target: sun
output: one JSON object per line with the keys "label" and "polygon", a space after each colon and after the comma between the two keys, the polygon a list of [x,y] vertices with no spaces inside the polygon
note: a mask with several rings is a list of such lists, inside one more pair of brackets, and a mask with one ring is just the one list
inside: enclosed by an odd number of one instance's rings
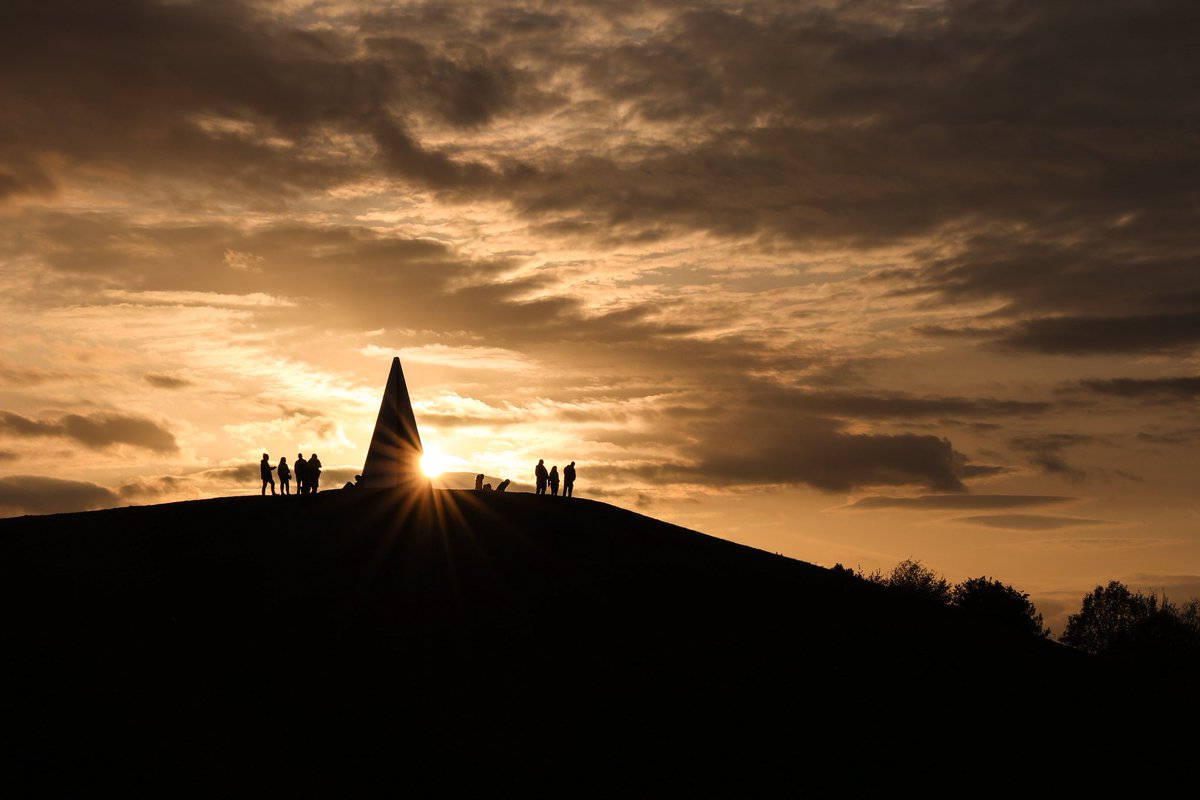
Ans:
{"label": "sun", "polygon": [[431,449],[425,451],[421,457],[420,462],[420,466],[423,473],[430,478],[436,478],[451,467],[451,459],[443,453],[435,449]]}

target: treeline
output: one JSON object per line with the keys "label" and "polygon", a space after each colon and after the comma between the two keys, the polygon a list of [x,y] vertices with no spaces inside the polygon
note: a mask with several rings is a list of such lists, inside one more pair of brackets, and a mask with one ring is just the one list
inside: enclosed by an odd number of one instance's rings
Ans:
{"label": "treeline", "polygon": [[[1169,602],[1167,598],[1132,590],[1117,580],[1096,588],[1084,597],[1079,612],[1069,616],[1065,629],[1058,638],[1059,642],[1111,661],[1173,669],[1189,669],[1200,667],[1200,600],[1194,599],[1182,604]],[[909,559],[901,562],[889,572],[855,572],[836,565],[835,569],[912,596],[959,608],[1004,627],[1042,637],[1051,637],[1051,632],[1026,592],[990,577],[976,577],[954,585],[918,561]]]}

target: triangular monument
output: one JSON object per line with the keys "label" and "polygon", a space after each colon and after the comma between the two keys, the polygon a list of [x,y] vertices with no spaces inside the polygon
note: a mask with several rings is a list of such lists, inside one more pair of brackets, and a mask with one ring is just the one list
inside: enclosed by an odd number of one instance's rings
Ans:
{"label": "triangular monument", "polygon": [[412,488],[426,480],[419,464],[423,451],[411,402],[399,358],[394,357],[362,474],[362,485],[368,488],[381,489]]}

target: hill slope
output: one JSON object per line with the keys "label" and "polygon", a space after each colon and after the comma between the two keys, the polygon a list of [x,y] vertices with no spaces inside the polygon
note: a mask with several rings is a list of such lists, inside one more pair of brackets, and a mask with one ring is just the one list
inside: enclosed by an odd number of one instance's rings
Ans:
{"label": "hill slope", "polygon": [[440,490],[414,498],[350,489],[303,498],[243,497],[0,521],[0,611],[10,647],[5,716],[22,734],[15,760],[56,773],[85,769],[145,776],[201,775],[229,780],[246,769],[342,777],[458,759],[537,771],[601,756],[607,768],[690,763],[695,778],[720,765],[728,777],[752,761],[783,771],[824,758],[895,755],[958,715],[1024,723],[1085,698],[1096,670],[1090,660],[1052,643],[983,627],[953,609],[905,600],[878,586],[587,500]]}

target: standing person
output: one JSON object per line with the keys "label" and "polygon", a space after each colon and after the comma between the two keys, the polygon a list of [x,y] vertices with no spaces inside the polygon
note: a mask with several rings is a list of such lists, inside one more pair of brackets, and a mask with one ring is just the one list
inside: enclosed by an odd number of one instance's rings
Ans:
{"label": "standing person", "polygon": [[262,479],[262,489],[261,494],[265,496],[266,489],[269,483],[272,492],[272,496],[276,496],[275,483],[271,472],[276,468],[270,465],[268,453],[263,453],[260,465],[260,472]]}
{"label": "standing person", "polygon": [[474,490],[479,491],[483,490],[484,473],[476,474],[475,481]]}
{"label": "standing person", "polygon": [[573,487],[576,477],[575,462],[572,462],[563,469],[563,497],[573,497]]}
{"label": "standing person", "polygon": [[550,489],[551,496],[557,496],[559,488],[560,478],[558,471],[557,465],[553,465],[551,469],[548,478]]}
{"label": "standing person", "polygon": [[290,495],[290,484],[291,472],[285,457],[281,457],[277,469],[280,481],[280,495]]}
{"label": "standing person", "polygon": [[310,457],[308,461],[308,480],[309,492],[314,494],[318,492],[320,474],[322,465],[315,451]]}
{"label": "standing person", "polygon": [[546,484],[548,475],[543,459],[539,459],[535,469],[536,495],[544,495],[546,491]]}
{"label": "standing person", "polygon": [[298,453],[296,461],[294,463],[294,471],[297,482],[298,494],[303,495],[308,493],[308,465],[301,453]]}

